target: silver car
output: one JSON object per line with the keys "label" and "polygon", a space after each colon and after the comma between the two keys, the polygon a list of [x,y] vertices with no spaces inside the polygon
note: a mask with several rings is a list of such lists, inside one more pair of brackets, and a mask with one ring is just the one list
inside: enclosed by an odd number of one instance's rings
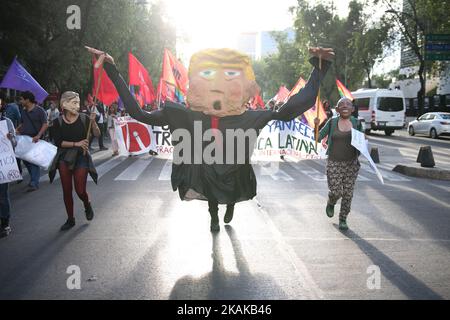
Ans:
{"label": "silver car", "polygon": [[438,112],[431,112],[423,115],[408,124],[408,129],[409,135],[413,136],[416,134],[425,134],[434,139],[438,138],[439,136],[450,135],[450,113]]}

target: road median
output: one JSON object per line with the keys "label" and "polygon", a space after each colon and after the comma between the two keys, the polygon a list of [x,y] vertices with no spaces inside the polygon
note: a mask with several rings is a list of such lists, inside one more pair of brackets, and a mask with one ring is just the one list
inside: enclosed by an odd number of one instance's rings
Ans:
{"label": "road median", "polygon": [[450,170],[441,168],[427,168],[416,166],[396,165],[393,171],[400,173],[407,176],[414,177],[430,179],[439,180],[450,181]]}

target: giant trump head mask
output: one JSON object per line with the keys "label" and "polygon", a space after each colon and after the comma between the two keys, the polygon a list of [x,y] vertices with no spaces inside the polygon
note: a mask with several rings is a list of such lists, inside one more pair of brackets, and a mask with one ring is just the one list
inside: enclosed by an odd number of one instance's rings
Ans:
{"label": "giant trump head mask", "polygon": [[189,69],[189,87],[187,93],[187,101],[191,109],[195,111],[199,111],[211,116],[221,117],[241,114],[246,111],[245,104],[260,91],[256,82],[250,59],[248,56],[237,51],[229,49],[207,49],[194,54],[191,59]]}

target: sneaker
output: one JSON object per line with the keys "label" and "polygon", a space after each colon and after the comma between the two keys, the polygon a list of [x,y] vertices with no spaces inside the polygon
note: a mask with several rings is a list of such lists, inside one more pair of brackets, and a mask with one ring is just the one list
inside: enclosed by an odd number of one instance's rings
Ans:
{"label": "sneaker", "polygon": [[2,227],[0,230],[0,238],[3,238],[8,236],[11,232],[11,227],[9,226],[5,226],[7,227]]}
{"label": "sneaker", "polygon": [[229,223],[232,221],[234,213],[234,205],[227,205],[226,213],[225,214],[224,218],[224,222],[228,224]]}
{"label": "sneaker", "polygon": [[70,229],[75,226],[75,219],[73,218],[68,218],[64,225],[62,225],[60,229],[61,231],[65,231]]}
{"label": "sneaker", "polygon": [[117,156],[120,154],[118,153],[120,152],[116,151],[114,153],[113,151],[112,157]]}
{"label": "sneaker", "polygon": [[33,186],[30,186],[26,189],[26,193],[30,193],[35,191],[39,189],[38,188]]}
{"label": "sneaker", "polygon": [[326,213],[329,218],[332,218],[334,215],[334,205],[332,205],[327,203],[326,209]]}
{"label": "sneaker", "polygon": [[339,229],[342,230],[348,230],[348,226],[346,222],[346,220],[340,220],[339,223]]}
{"label": "sneaker", "polygon": [[90,203],[85,207],[86,220],[91,221],[94,217],[94,212]]}

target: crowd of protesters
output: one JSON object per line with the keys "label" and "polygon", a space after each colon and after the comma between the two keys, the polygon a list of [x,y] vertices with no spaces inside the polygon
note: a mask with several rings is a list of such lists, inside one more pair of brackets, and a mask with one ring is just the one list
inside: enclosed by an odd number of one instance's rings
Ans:
{"label": "crowd of protesters", "polygon": [[[38,104],[33,93],[28,91],[23,92],[15,97],[7,96],[4,91],[0,91],[0,121],[6,120],[9,132],[7,136],[11,141],[14,148],[16,145],[16,135],[25,135],[31,137],[33,142],[44,140],[53,144],[57,144],[58,137],[55,137],[52,128],[55,122],[63,114],[58,101],[48,101],[41,105]],[[113,119],[117,117],[125,115],[123,110],[119,111],[116,103],[109,108],[101,103],[95,104],[86,100],[79,112],[89,115],[96,113],[95,122],[100,131],[100,135],[96,137],[92,134],[89,144],[89,152],[94,152],[93,143],[94,138],[98,138],[98,143],[99,151],[104,151],[109,149],[104,145],[104,139],[110,139],[113,151],[112,156],[118,156],[118,145],[115,136],[114,123]],[[1,220],[0,233],[0,238],[8,236],[12,230],[9,223],[10,217],[9,183],[4,183],[0,185],[0,216]],[[25,165],[29,175],[29,181],[24,191],[28,193],[38,191],[41,174],[41,168],[37,165],[17,158],[17,162],[20,173],[23,174],[22,163]],[[18,184],[23,182],[19,179]]]}

